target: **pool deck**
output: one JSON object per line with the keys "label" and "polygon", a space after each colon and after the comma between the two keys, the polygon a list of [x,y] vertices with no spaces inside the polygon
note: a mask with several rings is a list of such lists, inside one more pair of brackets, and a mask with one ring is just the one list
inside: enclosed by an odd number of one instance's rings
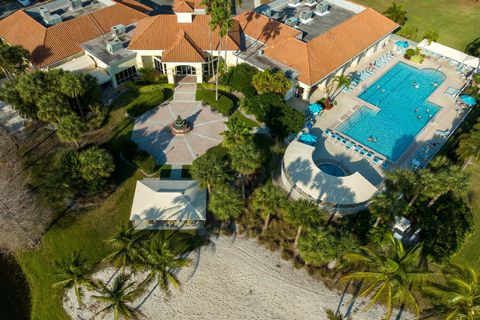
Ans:
{"label": "pool deck", "polygon": [[[432,94],[427,101],[439,105],[441,109],[416,137],[414,142],[399,158],[396,162],[391,164],[389,168],[411,168],[411,160],[415,158],[421,162],[424,167],[446,141],[449,136],[442,137],[435,134],[436,130],[453,132],[464,119],[470,109],[458,109],[453,97],[449,96],[444,93],[449,88],[462,89],[464,82],[454,67],[445,62],[441,62],[432,58],[425,59],[421,66],[404,59],[402,54],[398,54],[395,50],[393,43],[389,43],[385,49],[373,55],[353,68],[347,70],[346,74],[368,68],[371,63],[388,52],[393,52],[394,56],[388,63],[351,91],[347,92],[341,91],[336,98],[337,104],[333,109],[324,111],[318,119],[310,132],[320,137],[313,158],[332,159],[340,162],[352,171],[358,171],[376,186],[381,185],[384,173],[382,169],[371,166],[368,161],[328,139],[322,138],[322,132],[328,128],[335,128],[347,116],[355,111],[355,106],[364,105],[373,109],[378,107],[369,104],[357,97],[365,86],[369,86],[379,78],[398,62],[402,62],[418,68],[425,68],[438,69],[446,75],[446,79]],[[324,96],[325,92],[317,89],[313,94],[310,100],[315,101]],[[437,145],[433,148],[429,143]],[[430,150],[425,151],[426,147]]]}

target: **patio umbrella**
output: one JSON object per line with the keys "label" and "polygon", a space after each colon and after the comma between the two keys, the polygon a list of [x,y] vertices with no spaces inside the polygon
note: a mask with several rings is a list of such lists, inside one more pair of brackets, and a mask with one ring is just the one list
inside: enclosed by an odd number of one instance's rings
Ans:
{"label": "patio umbrella", "polygon": [[323,109],[320,104],[316,103],[315,103],[308,105],[308,110],[311,114],[315,115],[321,112]]}
{"label": "patio umbrella", "polygon": [[475,98],[469,95],[461,95],[460,98],[462,102],[470,106],[472,106],[476,104],[477,102]]}
{"label": "patio umbrella", "polygon": [[303,133],[299,138],[299,141],[309,145],[314,145],[317,141],[317,137],[311,134],[307,133]]}
{"label": "patio umbrella", "polygon": [[408,42],[406,41],[397,41],[395,44],[400,47],[403,48],[408,48],[409,46]]}

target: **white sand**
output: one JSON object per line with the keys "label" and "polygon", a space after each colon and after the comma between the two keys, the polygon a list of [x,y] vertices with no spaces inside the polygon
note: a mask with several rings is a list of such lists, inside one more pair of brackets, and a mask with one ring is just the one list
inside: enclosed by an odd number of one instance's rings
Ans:
{"label": "white sand", "polygon": [[[223,237],[214,240],[212,247],[204,247],[198,252],[191,254],[192,266],[181,270],[178,275],[183,285],[180,290],[173,288],[171,296],[167,301],[164,293],[156,288],[139,309],[149,319],[213,319],[217,320],[226,319],[303,319],[326,319],[324,308],[336,309],[341,301],[341,294],[327,288],[320,282],[313,279],[302,269],[298,270],[293,268],[290,262],[283,261],[277,252],[273,253],[260,246],[251,239]],[[95,314],[101,306],[91,298],[91,293],[87,292],[84,297],[84,306],[79,308],[72,289],[67,291],[64,300],[64,309],[74,319],[100,319]],[[367,312],[363,311],[366,302],[357,300],[351,305],[351,295],[345,295],[341,309],[343,315],[350,306],[354,320],[369,320],[382,319],[383,307],[374,307]],[[94,279],[110,279],[115,271],[112,267],[95,273]],[[137,275],[135,279],[144,280],[144,275]],[[137,306],[145,299],[141,298],[133,306]],[[114,319],[109,315],[104,319]]]}

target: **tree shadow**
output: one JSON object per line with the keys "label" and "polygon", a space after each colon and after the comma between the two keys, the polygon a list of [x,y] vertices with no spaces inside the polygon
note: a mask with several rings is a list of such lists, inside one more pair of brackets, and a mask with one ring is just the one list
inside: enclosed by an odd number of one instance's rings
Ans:
{"label": "tree shadow", "polygon": [[480,37],[478,37],[471,42],[465,47],[465,52],[470,55],[478,57],[480,57]]}

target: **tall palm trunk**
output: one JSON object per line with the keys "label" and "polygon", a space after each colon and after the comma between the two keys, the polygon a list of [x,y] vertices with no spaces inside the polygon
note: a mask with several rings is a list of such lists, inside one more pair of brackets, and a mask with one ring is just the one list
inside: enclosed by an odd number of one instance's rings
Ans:
{"label": "tall palm trunk", "polygon": [[264,224],[262,230],[262,234],[264,234],[268,228],[270,220],[270,216],[271,216],[269,212],[267,216],[266,216]]}
{"label": "tall palm trunk", "polygon": [[473,157],[468,157],[464,163],[461,168],[461,171],[464,171],[467,167],[467,166],[471,164],[473,160]]}
{"label": "tall palm trunk", "polygon": [[243,199],[246,199],[245,184],[245,178],[243,174],[240,174],[242,190],[242,195]]}
{"label": "tall palm trunk", "polygon": [[214,62],[213,57],[212,40],[212,32],[210,28],[209,31],[209,47],[210,55],[209,66],[208,68],[210,73],[213,74],[214,74],[214,71],[211,71],[214,69],[213,60]]}
{"label": "tall palm trunk", "polygon": [[81,107],[80,100],[78,96],[79,95],[75,95],[75,97],[78,109],[80,113],[81,118],[84,122],[86,119],[86,118],[82,108]]}
{"label": "tall palm trunk", "polygon": [[219,42],[218,54],[217,69],[217,73],[215,78],[216,86],[216,99],[218,102],[219,97],[219,93],[218,88],[219,81],[220,63],[221,54],[222,42],[222,38],[220,35]]}
{"label": "tall palm trunk", "polygon": [[430,199],[432,200],[428,203],[427,207],[429,207],[429,208],[433,206],[438,199],[445,193],[443,192],[436,194],[433,199]]}
{"label": "tall palm trunk", "polygon": [[302,230],[302,226],[299,226],[297,230],[297,232],[294,242],[293,246],[296,251],[297,245],[298,247],[298,243]]}
{"label": "tall palm trunk", "polygon": [[379,216],[378,216],[373,226],[373,228],[379,227],[377,226],[379,225],[381,221],[381,217]]}

